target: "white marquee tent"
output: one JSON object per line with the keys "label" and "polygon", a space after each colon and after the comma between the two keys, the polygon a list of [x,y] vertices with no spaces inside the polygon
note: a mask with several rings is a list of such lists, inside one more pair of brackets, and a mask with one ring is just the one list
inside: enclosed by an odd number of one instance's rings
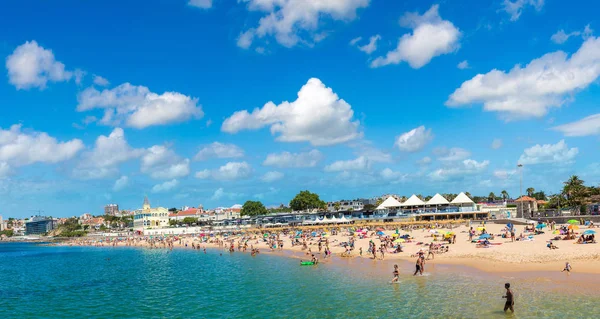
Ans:
{"label": "white marquee tent", "polygon": [[400,207],[402,204],[392,196],[390,196],[375,209],[377,210],[382,210],[395,207]]}
{"label": "white marquee tent", "polygon": [[402,207],[417,206],[421,206],[425,205],[425,203],[415,195],[413,194],[408,200],[401,204]]}
{"label": "white marquee tent", "polygon": [[451,202],[451,204],[455,204],[459,205],[464,204],[474,204],[474,202],[463,192],[462,192],[455,197]]}
{"label": "white marquee tent", "polygon": [[430,199],[426,204],[429,205],[446,205],[450,203],[448,200],[438,193]]}

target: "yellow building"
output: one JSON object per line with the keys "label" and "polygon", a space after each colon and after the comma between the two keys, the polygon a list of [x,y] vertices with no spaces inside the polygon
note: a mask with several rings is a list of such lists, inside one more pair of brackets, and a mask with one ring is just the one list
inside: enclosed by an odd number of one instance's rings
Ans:
{"label": "yellow building", "polygon": [[147,197],[145,197],[144,202],[142,209],[135,211],[134,218],[134,231],[138,231],[142,233],[147,229],[151,229],[167,227],[169,226],[169,213],[167,209],[162,207],[155,208],[151,208]]}

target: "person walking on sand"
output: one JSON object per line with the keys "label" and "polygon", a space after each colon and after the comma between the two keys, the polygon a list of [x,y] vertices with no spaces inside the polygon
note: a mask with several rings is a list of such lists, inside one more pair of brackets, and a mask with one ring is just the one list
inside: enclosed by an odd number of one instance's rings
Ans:
{"label": "person walking on sand", "polygon": [[569,274],[572,268],[569,262],[566,262],[565,266],[563,270],[560,272],[565,272],[566,270]]}
{"label": "person walking on sand", "polygon": [[506,299],[506,300],[504,308],[504,312],[506,312],[509,308],[513,314],[514,312],[514,299],[512,291],[510,289],[510,283],[506,283],[505,286],[506,291],[506,295],[502,297]]}

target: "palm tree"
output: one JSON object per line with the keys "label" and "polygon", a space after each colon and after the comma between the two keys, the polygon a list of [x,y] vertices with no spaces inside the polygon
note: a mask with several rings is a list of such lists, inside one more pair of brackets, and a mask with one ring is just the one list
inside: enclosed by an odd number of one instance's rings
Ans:
{"label": "palm tree", "polygon": [[573,175],[565,182],[562,193],[566,198],[569,205],[576,212],[580,212],[580,207],[584,204],[587,197],[588,189],[584,185],[584,181],[580,179],[577,175]]}
{"label": "palm tree", "polygon": [[494,193],[493,192],[490,192],[489,196],[488,194],[488,202],[492,202],[494,201],[496,197]]}
{"label": "palm tree", "polygon": [[509,197],[509,195],[507,191],[506,190],[502,190],[502,192],[501,192],[503,200],[505,200],[506,201]]}
{"label": "palm tree", "polygon": [[[472,194],[471,196],[470,192],[466,192],[465,195],[470,198],[472,199]],[[454,197],[456,197],[455,195]]]}
{"label": "palm tree", "polygon": [[532,187],[530,187],[526,189],[527,195],[527,196],[532,197],[534,195],[535,191],[536,190]]}

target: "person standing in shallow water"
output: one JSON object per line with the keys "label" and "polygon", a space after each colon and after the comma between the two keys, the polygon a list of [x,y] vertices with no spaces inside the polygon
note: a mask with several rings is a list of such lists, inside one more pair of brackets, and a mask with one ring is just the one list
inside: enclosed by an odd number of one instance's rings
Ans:
{"label": "person standing in shallow water", "polygon": [[396,263],[394,266],[393,277],[393,278],[391,282],[391,283],[395,283],[399,281],[399,271],[398,266]]}
{"label": "person standing in shallow water", "polygon": [[506,283],[505,286],[506,291],[506,295],[502,297],[506,299],[506,300],[504,308],[504,312],[506,312],[509,308],[513,314],[514,312],[514,299],[512,291],[510,289],[510,283]]}

